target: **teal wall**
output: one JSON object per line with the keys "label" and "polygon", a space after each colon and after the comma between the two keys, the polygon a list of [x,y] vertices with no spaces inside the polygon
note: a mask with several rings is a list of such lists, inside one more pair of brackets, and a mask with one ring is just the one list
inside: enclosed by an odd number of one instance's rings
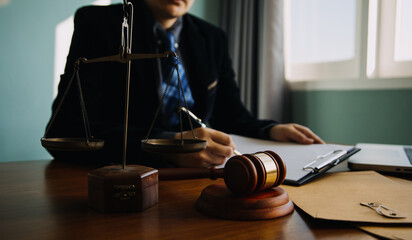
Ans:
{"label": "teal wall", "polygon": [[412,89],[406,89],[402,90],[361,90],[321,91],[294,91],[292,94],[292,120],[308,126],[321,137],[328,142],[348,144],[355,144],[359,142],[399,144],[405,144],[412,145]]}
{"label": "teal wall", "polygon": [[[71,16],[78,7],[91,4],[94,0],[38,0],[34,1],[20,0],[8,0],[5,5],[0,5],[0,129],[0,162],[11,161],[49,159],[50,155],[41,147],[40,140],[44,132],[45,126],[50,116],[53,96],[54,52],[55,28],[57,24]],[[192,13],[213,23],[219,24],[220,18],[220,12],[212,9],[220,9],[220,0],[197,0],[192,9]],[[121,0],[111,2],[122,2]]]}
{"label": "teal wall", "polygon": [[221,17],[221,4],[222,0],[195,0],[195,2],[191,9],[191,13],[209,21],[209,22],[219,26],[220,25]]}
{"label": "teal wall", "polygon": [[50,158],[46,151],[41,147],[39,139],[43,134],[46,123],[49,117],[53,93],[54,49],[55,29],[57,24],[73,14],[77,7],[92,2],[83,0],[60,1],[46,0],[38,0],[34,2],[19,0],[10,0],[8,4],[0,7],[0,115],[0,161],[31,160]]}

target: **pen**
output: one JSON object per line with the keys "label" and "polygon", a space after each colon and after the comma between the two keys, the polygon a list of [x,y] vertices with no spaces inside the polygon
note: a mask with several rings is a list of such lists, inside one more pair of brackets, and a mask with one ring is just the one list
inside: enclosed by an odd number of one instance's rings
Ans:
{"label": "pen", "polygon": [[180,107],[179,110],[179,112],[182,111],[192,118],[195,122],[199,124],[202,128],[206,128],[206,124],[203,123],[202,120],[192,113],[191,111],[184,107]]}
{"label": "pen", "polygon": [[[207,127],[206,124],[204,124],[200,118],[199,118],[189,110],[188,109],[184,107],[180,107],[179,109],[179,113],[181,111],[185,113],[189,116],[201,126],[199,127],[205,128]],[[234,149],[233,150],[234,154],[237,155],[243,155],[240,152]]]}

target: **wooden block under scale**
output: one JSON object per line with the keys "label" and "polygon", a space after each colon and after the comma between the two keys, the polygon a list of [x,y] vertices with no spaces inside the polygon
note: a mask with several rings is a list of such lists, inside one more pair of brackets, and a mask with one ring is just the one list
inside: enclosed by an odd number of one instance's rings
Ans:
{"label": "wooden block under scale", "polygon": [[124,170],[121,165],[103,167],[89,172],[88,177],[88,201],[89,207],[101,212],[140,212],[158,203],[158,170],[140,165],[128,165]]}

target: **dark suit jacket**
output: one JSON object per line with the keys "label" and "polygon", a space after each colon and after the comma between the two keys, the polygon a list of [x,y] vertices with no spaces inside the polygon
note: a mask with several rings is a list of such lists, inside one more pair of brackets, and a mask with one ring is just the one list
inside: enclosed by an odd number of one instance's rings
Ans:
{"label": "dark suit jacket", "polygon": [[[216,129],[229,133],[261,138],[268,138],[267,128],[276,124],[272,121],[257,120],[247,110],[242,103],[228,53],[226,36],[222,30],[187,13],[183,18],[183,25],[179,45],[195,104],[191,109],[193,113]],[[105,140],[104,150],[86,157],[112,162],[121,160],[122,146],[126,76],[126,64],[112,62],[102,63],[81,64],[79,72],[93,136]],[[122,5],[103,6],[93,6],[79,9],[75,15],[74,32],[65,70],[59,85],[59,93],[53,105],[54,112],[73,72],[73,63],[80,57],[93,58],[119,54],[123,16]],[[138,142],[145,137],[161,97],[161,84],[158,58],[148,60],[136,60],[132,62],[130,94],[128,161],[142,163],[142,158],[148,158],[141,155]],[[50,130],[49,137],[85,136],[78,98],[77,89],[72,87],[56,120]],[[136,0],[134,4],[135,11],[132,53],[156,53],[155,39],[153,31],[154,19],[144,2]],[[171,136],[171,132],[162,125],[161,120],[157,120],[150,138],[166,138]],[[68,153],[51,153],[56,157],[69,156]],[[71,159],[79,157],[70,155]]]}

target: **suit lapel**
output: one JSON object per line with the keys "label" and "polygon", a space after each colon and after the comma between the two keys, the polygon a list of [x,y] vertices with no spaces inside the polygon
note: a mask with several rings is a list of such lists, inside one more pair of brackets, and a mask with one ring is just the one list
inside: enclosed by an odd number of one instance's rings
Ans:
{"label": "suit lapel", "polygon": [[181,47],[186,70],[189,83],[195,102],[193,109],[194,113],[199,115],[200,118],[202,118],[206,110],[207,88],[210,74],[208,70],[210,67],[207,59],[207,49],[205,41],[198,29],[193,23],[189,15],[185,15],[184,18],[180,47]]}

